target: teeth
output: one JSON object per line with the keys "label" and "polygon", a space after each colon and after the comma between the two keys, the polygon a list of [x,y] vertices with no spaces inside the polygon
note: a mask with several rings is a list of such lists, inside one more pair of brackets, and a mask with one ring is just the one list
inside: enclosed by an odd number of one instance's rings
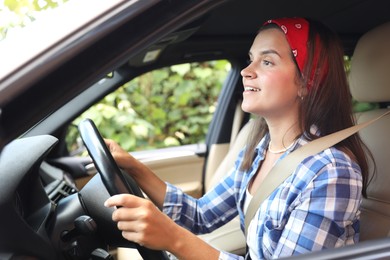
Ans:
{"label": "teeth", "polygon": [[245,91],[252,91],[257,92],[261,90],[259,89],[258,89],[250,87],[245,87],[245,89],[244,87]]}

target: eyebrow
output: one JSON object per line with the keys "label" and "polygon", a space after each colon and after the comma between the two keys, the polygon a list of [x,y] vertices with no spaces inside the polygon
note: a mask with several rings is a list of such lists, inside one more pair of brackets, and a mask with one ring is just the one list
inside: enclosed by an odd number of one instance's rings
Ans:
{"label": "eyebrow", "polygon": [[[281,57],[279,53],[276,51],[272,49],[267,49],[269,50],[265,50],[260,52],[260,56],[270,54],[275,54],[280,57]],[[253,56],[252,52],[249,51],[248,55],[251,57],[252,56]]]}

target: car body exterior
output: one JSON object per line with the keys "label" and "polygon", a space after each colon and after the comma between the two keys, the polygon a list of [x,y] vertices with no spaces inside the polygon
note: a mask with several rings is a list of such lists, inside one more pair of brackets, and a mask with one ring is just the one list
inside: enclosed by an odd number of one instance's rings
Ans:
{"label": "car body exterior", "polygon": [[[171,1],[148,0],[136,1],[93,1],[70,2],[52,16],[46,18],[16,37],[5,41],[0,46],[2,61],[0,68],[0,147],[2,151],[0,165],[0,178],[4,186],[1,203],[2,210],[17,208],[3,219],[12,222],[0,225],[0,258],[10,259],[19,256],[29,256],[41,259],[78,258],[69,251],[74,248],[61,238],[61,231],[73,229],[73,220],[84,211],[72,194],[81,194],[87,202],[93,204],[93,199],[89,197],[96,184],[95,171],[88,156],[72,156],[66,146],[65,138],[73,121],[94,104],[129,81],[147,72],[178,64],[222,60],[229,60],[231,68],[224,81],[213,117],[203,142],[169,148],[134,152],[135,156],[153,168],[163,179],[178,185],[196,196],[201,196],[210,185],[213,173],[226,154],[239,129],[249,120],[250,116],[237,109],[240,104],[242,91],[240,71],[246,64],[247,52],[257,29],[265,19],[283,16],[304,16],[320,20],[336,31],[344,44],[346,56],[351,57],[358,39],[369,30],[389,20],[386,1],[326,1],[315,3],[307,0],[285,1],[278,3],[257,0]],[[389,240],[385,238],[335,250],[328,250],[306,257],[324,259],[339,259],[365,257],[373,259],[390,255]],[[92,245],[139,248],[133,244],[128,244],[113,231],[115,227],[106,219],[110,212],[100,209],[95,214],[102,219],[97,222],[101,230]],[[63,187],[65,182],[67,194],[52,202],[58,187]],[[105,190],[95,203],[103,201],[108,195]],[[51,177],[42,184],[42,172]],[[13,224],[12,213],[18,219]],[[47,251],[36,250],[43,246]]]}

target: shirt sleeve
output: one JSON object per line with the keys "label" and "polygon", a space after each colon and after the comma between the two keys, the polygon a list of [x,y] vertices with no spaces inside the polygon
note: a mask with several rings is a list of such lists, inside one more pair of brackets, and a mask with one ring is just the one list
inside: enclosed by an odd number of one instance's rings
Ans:
{"label": "shirt sleeve", "polygon": [[359,229],[359,209],[361,201],[362,183],[360,172],[352,167],[347,167],[331,164],[322,169],[302,193],[293,209],[275,249],[274,253],[272,257],[281,257],[299,254],[356,243],[358,239]]}
{"label": "shirt sleeve", "polygon": [[208,233],[227,223],[238,214],[236,199],[236,189],[234,186],[234,170],[230,173],[221,182],[199,199],[196,199],[186,194],[176,187],[168,183],[167,184],[166,194],[163,206],[163,212],[166,214],[178,224],[186,228],[196,234],[201,234]]}
{"label": "shirt sleeve", "polygon": [[[197,205],[199,200],[193,198],[187,195],[175,186],[167,183],[167,187],[165,199],[163,207],[163,212],[171,218],[177,223],[182,226],[183,226],[192,231],[198,229],[193,226],[200,226],[205,224],[196,223],[195,218],[191,218],[192,214],[197,211]],[[219,260],[244,260],[244,257],[229,253],[224,251],[220,251]],[[227,222],[235,216],[234,212],[233,214],[225,214],[228,216],[221,215],[220,219],[225,219]],[[212,197],[206,201],[213,201],[214,196],[217,196],[214,191],[207,195],[207,194],[203,197]],[[235,204],[228,207],[236,208]],[[227,211],[235,212],[236,211],[231,209]],[[214,210],[215,211],[223,212],[220,210]],[[208,230],[215,229],[213,228],[208,228]],[[214,190],[218,190],[217,186]],[[232,199],[227,199],[228,202]],[[227,187],[226,184],[223,186]],[[220,183],[225,183],[224,181]],[[201,212],[200,214],[205,214]],[[228,196],[229,198],[232,196]],[[203,202],[199,204],[203,204]]]}
{"label": "shirt sleeve", "polygon": [[222,251],[221,250],[218,260],[244,260],[244,257],[242,256],[240,256],[229,253]]}

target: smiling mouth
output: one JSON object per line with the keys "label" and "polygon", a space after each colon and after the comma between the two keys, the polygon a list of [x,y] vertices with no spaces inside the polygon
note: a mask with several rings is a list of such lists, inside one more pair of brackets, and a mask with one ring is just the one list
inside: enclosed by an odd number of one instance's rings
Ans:
{"label": "smiling mouth", "polygon": [[262,91],[260,89],[249,87],[245,87],[244,90],[247,91],[257,92]]}

